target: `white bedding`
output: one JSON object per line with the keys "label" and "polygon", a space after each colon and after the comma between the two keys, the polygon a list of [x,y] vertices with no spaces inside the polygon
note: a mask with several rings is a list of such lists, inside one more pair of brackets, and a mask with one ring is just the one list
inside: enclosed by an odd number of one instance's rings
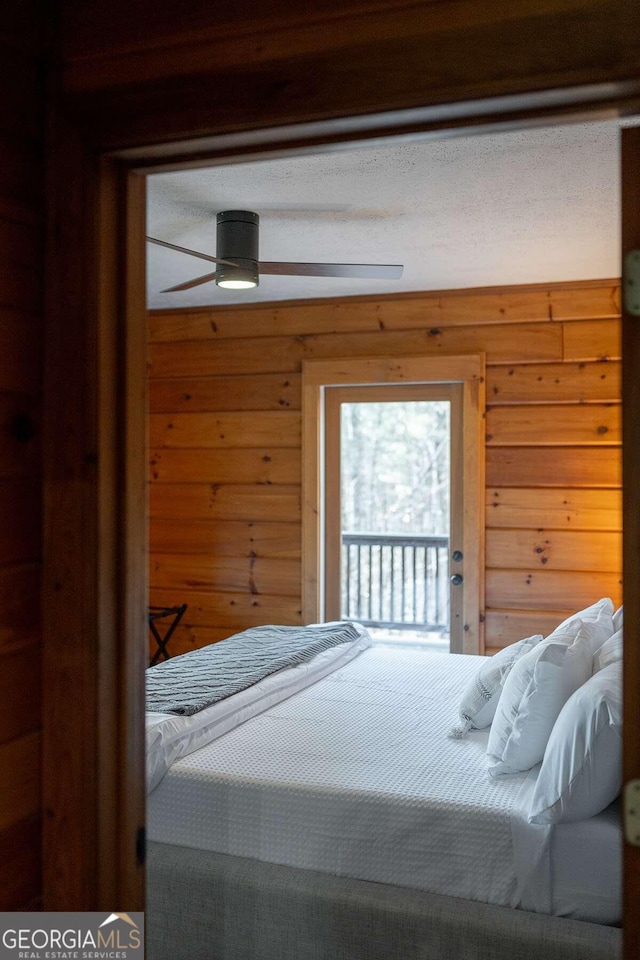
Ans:
{"label": "white bedding", "polygon": [[[374,646],[333,672],[176,763],[149,798],[148,831],[152,840],[425,890],[451,896],[605,922],[617,922],[619,909],[610,877],[617,876],[619,831],[612,817],[598,817],[599,856],[579,853],[574,871],[567,865],[583,837],[575,824],[528,829],[519,815],[518,797],[528,778],[526,773],[494,781],[487,773],[486,731],[473,731],[467,740],[450,740],[447,734],[455,717],[460,691],[477,666],[478,658],[427,653],[419,649]],[[573,840],[568,834],[558,846],[557,838],[565,826],[574,828]],[[553,882],[550,896],[539,891]],[[604,857],[610,869],[599,869]]]}
{"label": "white bedding", "polygon": [[327,649],[306,662],[280,670],[257,683],[190,716],[184,716],[155,712],[146,712],[146,767],[148,792],[154,790],[174,762],[216,739],[256,715],[296,693],[347,663],[372,645],[372,640],[367,630],[359,624],[354,624],[359,634],[355,640]]}

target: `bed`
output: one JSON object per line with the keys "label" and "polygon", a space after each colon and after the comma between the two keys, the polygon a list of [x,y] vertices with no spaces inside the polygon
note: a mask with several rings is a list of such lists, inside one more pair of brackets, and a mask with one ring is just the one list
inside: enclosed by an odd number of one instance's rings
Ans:
{"label": "bed", "polygon": [[482,658],[428,652],[420,648],[374,644],[362,629],[350,643],[324,651],[307,663],[276,672],[218,705],[188,718],[154,712],[148,716],[148,737],[153,743],[148,814],[148,939],[150,960],[187,956],[204,960],[358,958],[519,960],[537,957],[615,960],[620,954],[621,834],[616,803],[587,821],[549,826],[528,823],[522,811],[537,770],[495,780],[487,775],[487,730],[472,730],[464,740],[449,738],[461,687],[475,673]]}

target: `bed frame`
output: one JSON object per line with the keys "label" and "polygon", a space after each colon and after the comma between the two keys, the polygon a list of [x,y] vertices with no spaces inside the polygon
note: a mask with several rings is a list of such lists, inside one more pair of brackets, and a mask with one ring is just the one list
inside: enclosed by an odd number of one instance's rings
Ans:
{"label": "bed frame", "polygon": [[147,881],[147,957],[151,960],[318,960],[542,960],[619,960],[622,956],[622,931],[618,928],[536,914],[392,886],[171,845],[152,842],[148,844]]}

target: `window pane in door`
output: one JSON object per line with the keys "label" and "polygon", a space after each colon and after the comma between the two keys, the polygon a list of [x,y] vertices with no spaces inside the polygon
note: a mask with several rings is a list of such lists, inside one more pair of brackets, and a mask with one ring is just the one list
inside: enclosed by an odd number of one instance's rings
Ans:
{"label": "window pane in door", "polygon": [[340,484],[342,551],[341,617],[360,620],[387,637],[427,641],[448,650],[449,623],[450,439],[450,402],[438,401],[343,402],[341,406]]}

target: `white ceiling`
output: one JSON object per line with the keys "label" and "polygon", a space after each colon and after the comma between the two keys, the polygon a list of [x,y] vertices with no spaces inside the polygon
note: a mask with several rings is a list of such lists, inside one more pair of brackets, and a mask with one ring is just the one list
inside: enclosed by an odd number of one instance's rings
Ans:
{"label": "white ceiling", "polygon": [[608,277],[619,275],[619,161],[617,120],[495,135],[484,135],[264,161],[153,175],[148,180],[148,234],[215,256],[215,214],[222,209],[247,209],[260,213],[260,258],[270,260],[404,263],[405,269],[401,281],[385,281],[265,276],[256,290],[228,291],[209,283],[188,291],[166,294],[161,289],[215,270],[202,261],[148,244],[148,301],[151,308],[239,303]]}

